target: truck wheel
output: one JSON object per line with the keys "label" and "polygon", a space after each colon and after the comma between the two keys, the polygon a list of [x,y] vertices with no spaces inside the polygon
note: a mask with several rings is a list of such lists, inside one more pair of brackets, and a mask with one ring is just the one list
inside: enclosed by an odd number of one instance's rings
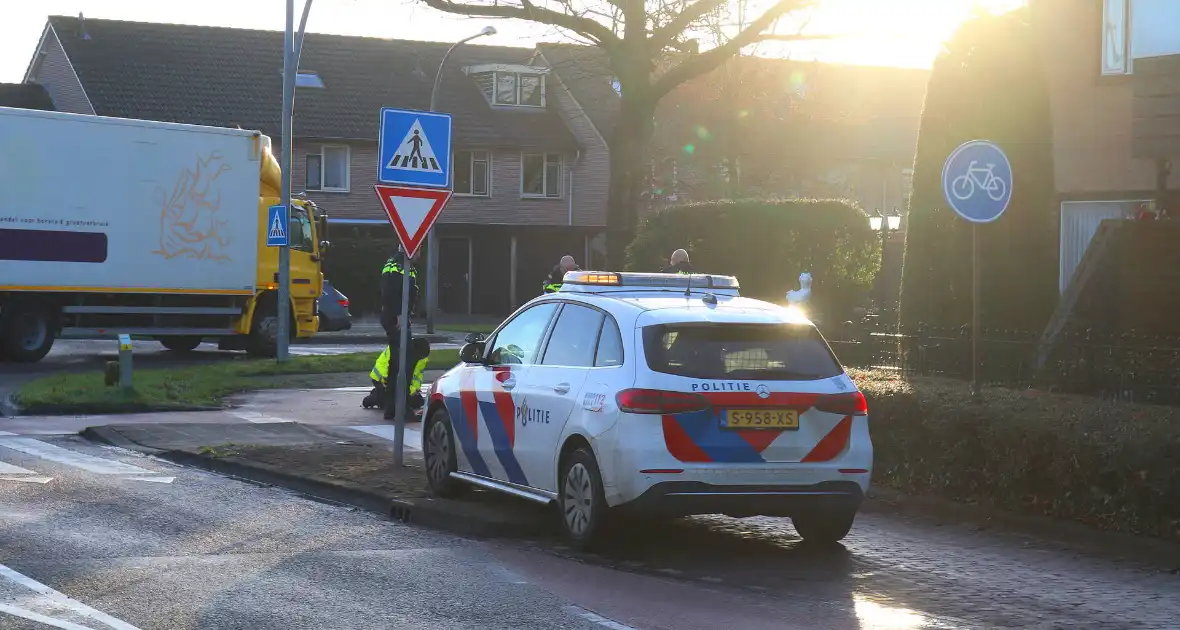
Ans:
{"label": "truck wheel", "polygon": [[5,308],[4,316],[0,316],[0,352],[7,360],[24,363],[33,363],[39,361],[48,354],[53,344],[55,333],[52,314],[49,309],[38,305],[19,304]]}
{"label": "truck wheel", "polygon": [[198,347],[202,343],[202,338],[198,336],[168,336],[159,338],[160,343],[167,349],[174,352],[190,352]]}
{"label": "truck wheel", "polygon": [[247,342],[247,354],[252,357],[261,358],[272,358],[276,356],[277,350],[278,317],[273,308],[269,308],[263,313],[255,316]]}

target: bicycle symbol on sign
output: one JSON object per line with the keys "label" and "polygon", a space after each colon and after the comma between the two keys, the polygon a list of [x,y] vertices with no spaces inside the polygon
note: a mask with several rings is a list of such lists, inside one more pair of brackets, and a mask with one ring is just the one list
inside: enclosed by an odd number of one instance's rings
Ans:
{"label": "bicycle symbol on sign", "polygon": [[977,187],[985,191],[992,200],[999,201],[1004,197],[1007,191],[1007,185],[1005,181],[993,173],[996,164],[989,163],[986,167],[977,166],[978,161],[972,160],[969,165],[966,173],[955,178],[952,182],[951,191],[954,196],[961,200],[966,200],[973,196]]}

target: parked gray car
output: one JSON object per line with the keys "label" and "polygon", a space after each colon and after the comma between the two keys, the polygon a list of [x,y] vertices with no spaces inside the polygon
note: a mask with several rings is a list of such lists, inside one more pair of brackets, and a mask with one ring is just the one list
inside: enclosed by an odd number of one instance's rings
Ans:
{"label": "parked gray car", "polygon": [[324,332],[347,330],[351,328],[351,315],[349,311],[349,298],[333,287],[326,278],[323,282],[323,292],[318,301],[319,331]]}

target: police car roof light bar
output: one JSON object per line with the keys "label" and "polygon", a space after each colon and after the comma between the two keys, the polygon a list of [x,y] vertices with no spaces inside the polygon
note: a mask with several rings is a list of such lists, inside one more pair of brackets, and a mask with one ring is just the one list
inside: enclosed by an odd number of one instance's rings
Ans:
{"label": "police car roof light bar", "polygon": [[732,276],[705,274],[679,274],[585,271],[571,271],[566,273],[563,279],[563,289],[569,285],[571,290],[583,290],[589,286],[631,288],[674,289],[679,290],[706,289],[720,289],[739,290],[740,286],[738,280]]}

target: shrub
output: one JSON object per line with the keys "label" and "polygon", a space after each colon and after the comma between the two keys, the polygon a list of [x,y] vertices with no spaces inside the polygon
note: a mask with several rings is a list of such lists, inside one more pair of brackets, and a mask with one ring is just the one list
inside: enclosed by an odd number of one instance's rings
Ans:
{"label": "shrub", "polygon": [[981,275],[981,319],[983,327],[1040,330],[1046,323],[1057,299],[1057,213],[1053,207],[1054,179],[1049,98],[1037,40],[1027,7],[1002,15],[985,15],[965,23],[935,62],[929,82],[920,126],[908,220],[900,305],[901,324],[910,327],[921,322],[944,327],[963,325],[971,321],[971,226],[949,208],[940,181],[945,160],[957,146],[969,140],[986,139],[997,143],[1006,153],[1013,168],[1012,200],[1005,214],[996,222],[979,226]]}
{"label": "shrub", "polygon": [[743,295],[782,303],[786,291],[798,288],[799,273],[810,272],[813,279],[813,310],[841,317],[864,299],[879,267],[879,240],[869,227],[866,215],[854,204],[840,200],[742,200],[702,202],[666,208],[647,217],[627,250],[627,270],[657,271],[667,264],[671,252],[680,247],[688,250],[696,271],[738,276]]}
{"label": "shrub", "polygon": [[985,388],[982,403],[973,403],[966,382],[933,377],[899,377],[884,370],[849,370],[869,401],[872,437],[876,455],[873,483],[909,493],[982,503],[1013,511],[1074,520],[1106,529],[1180,540],[1180,473],[1180,408],[1111,402],[1083,396],[994,388]]}

